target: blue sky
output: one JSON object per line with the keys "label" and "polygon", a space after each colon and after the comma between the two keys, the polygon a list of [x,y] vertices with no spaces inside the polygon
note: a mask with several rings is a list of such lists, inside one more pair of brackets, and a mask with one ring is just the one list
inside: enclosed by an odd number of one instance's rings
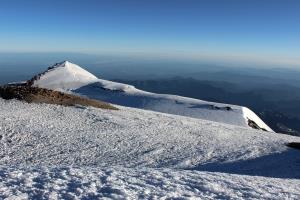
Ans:
{"label": "blue sky", "polygon": [[104,53],[177,57],[192,59],[235,60],[241,62],[262,62],[279,63],[300,66],[300,1],[296,0],[182,0],[109,0],[104,1],[98,0],[50,0],[0,0],[0,52],[59,52]]}

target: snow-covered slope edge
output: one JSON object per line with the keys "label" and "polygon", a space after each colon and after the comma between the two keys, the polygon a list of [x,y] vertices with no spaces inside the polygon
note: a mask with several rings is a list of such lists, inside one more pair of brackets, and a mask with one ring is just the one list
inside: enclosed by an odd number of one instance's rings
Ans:
{"label": "snow-covered slope edge", "polygon": [[143,91],[137,89],[133,86],[125,84],[99,79],[77,65],[74,64],[67,61],[52,66],[45,72],[34,77],[34,78],[28,82],[34,86],[39,87],[57,90],[62,90],[85,96],[91,98],[100,100],[119,105],[144,109],[173,114],[203,119],[240,126],[256,128],[272,132],[272,129],[265,124],[257,115],[247,108],[239,106],[204,101],[196,99],[178,96],[174,95],[158,94]]}

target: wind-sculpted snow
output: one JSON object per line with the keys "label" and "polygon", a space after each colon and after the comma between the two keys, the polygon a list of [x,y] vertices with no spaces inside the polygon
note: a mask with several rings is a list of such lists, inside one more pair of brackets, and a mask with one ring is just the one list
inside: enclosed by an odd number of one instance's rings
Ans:
{"label": "wind-sculpted snow", "polygon": [[[265,124],[258,116],[249,109],[239,106],[217,103],[210,102],[173,95],[159,94],[152,93],[136,89],[134,86],[95,78],[96,77],[80,67],[67,61],[54,66],[49,72],[49,70],[35,78],[33,82],[34,86],[63,91],[70,92],[92,98],[124,106],[139,108],[161,112],[197,118],[234,125],[246,127],[249,127],[248,119],[252,121],[260,128],[272,132],[272,129]],[[194,91],[198,93],[202,91]]]}
{"label": "wind-sculpted snow", "polygon": [[280,200],[285,199],[299,199],[300,189],[300,181],[298,180],[232,175],[228,174],[178,170],[162,169],[148,169],[110,168],[88,168],[83,167],[79,168],[70,167],[32,168],[23,168],[19,169],[3,167],[0,170],[0,198],[3,199],[8,197],[12,199],[99,199],[170,199],[276,199]]}

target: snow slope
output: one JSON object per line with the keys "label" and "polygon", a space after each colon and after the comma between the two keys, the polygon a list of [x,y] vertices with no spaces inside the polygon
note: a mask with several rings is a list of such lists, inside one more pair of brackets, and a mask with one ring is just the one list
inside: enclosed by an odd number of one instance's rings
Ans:
{"label": "snow slope", "polygon": [[97,81],[97,77],[78,66],[74,64],[67,61],[63,61],[65,62],[55,64],[54,66],[47,68],[49,69],[45,72],[36,76],[37,77],[34,78],[39,80],[35,82],[35,86],[39,87],[48,88],[54,88],[58,89],[59,88],[64,90],[67,89],[77,89],[75,88],[81,87],[89,83],[91,83]]}
{"label": "snow slope", "polygon": [[[0,119],[1,134],[0,147],[0,163],[12,165],[23,164],[40,164],[45,165],[58,163],[68,165],[108,166],[115,165],[130,167],[165,167],[191,169],[208,168],[220,171],[216,167],[224,166],[224,170],[230,170],[235,173],[245,173],[249,174],[248,169],[254,166],[258,169],[256,173],[260,173],[266,176],[287,177],[289,173],[293,177],[300,177],[299,162],[299,151],[286,147],[284,143],[300,141],[300,138],[268,132],[260,131],[198,119],[130,108],[120,107],[120,111],[105,110],[88,107],[66,107],[43,104],[28,104],[15,101],[8,101],[0,100],[0,108],[1,112]],[[288,172],[280,171],[289,167]],[[261,157],[266,158],[261,163]],[[237,164],[239,168],[234,169]]]}
{"label": "snow slope", "polygon": [[224,104],[210,102],[173,95],[159,94],[151,93],[136,89],[134,86],[98,79],[96,77],[80,67],[67,61],[55,65],[49,70],[35,77],[32,81],[34,86],[57,90],[62,90],[89,97],[90,98],[97,99],[120,105],[156,111],[166,113],[179,115],[202,119],[245,127],[248,127],[248,120],[255,122],[259,127],[268,131],[272,132],[272,129],[265,124],[257,115],[247,108],[239,106]]}
{"label": "snow slope", "polygon": [[286,142],[300,142],[300,138],[199,119],[119,106],[120,110],[115,111],[98,109],[89,107],[65,107],[56,105],[38,104],[29,104],[16,101],[8,101],[0,99],[0,198],[39,199],[43,197],[55,199],[68,198],[86,199],[106,197],[116,199],[124,198],[132,199],[180,197],[184,199],[192,198],[223,199],[300,199],[300,165],[299,150],[292,149],[285,146]]}

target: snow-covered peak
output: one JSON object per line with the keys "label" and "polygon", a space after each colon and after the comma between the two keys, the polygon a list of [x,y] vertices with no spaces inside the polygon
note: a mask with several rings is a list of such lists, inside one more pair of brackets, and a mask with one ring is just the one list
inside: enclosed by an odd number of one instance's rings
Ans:
{"label": "snow-covered peak", "polygon": [[68,61],[64,61],[60,63],[57,63],[51,67],[49,67],[47,71],[36,76],[31,81],[33,86],[42,87],[52,89],[76,89],[83,86],[84,85],[94,82],[98,80],[97,77],[92,74],[79,66]]}
{"label": "snow-covered peak", "polygon": [[119,105],[155,111],[172,114],[185,116],[239,126],[256,128],[272,132],[272,129],[265,124],[256,114],[249,109],[240,106],[209,102],[196,99],[173,95],[159,94],[143,91],[138,89],[133,86],[101,79],[99,79],[95,76],[77,65],[65,60],[64,62],[58,63],[49,68],[46,72],[34,77],[29,83],[34,86],[56,90],[71,92],[75,94],[84,96],[92,99],[96,99]]}

